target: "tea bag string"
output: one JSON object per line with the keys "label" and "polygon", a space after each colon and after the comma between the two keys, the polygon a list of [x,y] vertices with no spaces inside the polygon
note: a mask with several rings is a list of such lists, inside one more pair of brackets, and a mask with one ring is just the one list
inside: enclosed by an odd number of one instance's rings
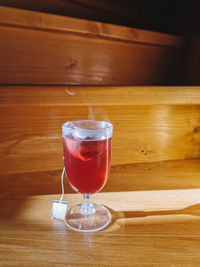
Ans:
{"label": "tea bag string", "polygon": [[62,193],[62,194],[59,201],[60,203],[63,199],[64,195],[64,186],[63,179],[65,172],[65,167],[64,167],[62,172],[61,179]]}

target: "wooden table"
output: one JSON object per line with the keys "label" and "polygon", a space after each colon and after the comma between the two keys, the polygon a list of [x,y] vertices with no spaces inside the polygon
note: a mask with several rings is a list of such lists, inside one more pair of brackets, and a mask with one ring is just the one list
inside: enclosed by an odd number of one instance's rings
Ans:
{"label": "wooden table", "polygon": [[[13,199],[4,199],[0,200],[1,227],[0,238],[0,266],[68,266],[72,265],[89,266],[95,265],[100,266],[106,265],[135,266],[199,266],[200,262],[200,189],[182,189],[180,190],[163,190],[99,193],[94,198],[96,202],[104,204],[109,207],[112,214],[112,224],[106,229],[96,233],[83,233],[75,232],[67,228],[64,222],[49,218],[51,206],[54,199],[59,199],[59,195],[47,195],[35,196]],[[66,194],[65,199],[69,201],[69,207],[81,201],[81,196],[77,194]]]}

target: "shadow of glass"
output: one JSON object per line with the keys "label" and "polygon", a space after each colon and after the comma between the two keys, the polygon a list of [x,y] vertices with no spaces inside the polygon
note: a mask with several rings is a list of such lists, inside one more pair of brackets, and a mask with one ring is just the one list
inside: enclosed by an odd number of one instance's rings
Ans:
{"label": "shadow of glass", "polygon": [[167,210],[149,211],[126,211],[116,211],[106,206],[106,207],[110,212],[112,216],[112,219],[110,225],[114,224],[117,220],[122,219],[132,218],[132,219],[136,218],[140,218],[150,216],[154,216],[173,215],[187,215],[200,216],[200,204],[194,204],[196,205],[189,206],[185,208],[181,209],[173,210]]}

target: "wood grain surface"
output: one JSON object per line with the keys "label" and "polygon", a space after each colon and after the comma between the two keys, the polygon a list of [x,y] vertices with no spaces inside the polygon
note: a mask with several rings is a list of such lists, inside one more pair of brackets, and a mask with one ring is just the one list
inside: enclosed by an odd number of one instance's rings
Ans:
{"label": "wood grain surface", "polygon": [[82,35],[112,39],[120,40],[126,42],[133,42],[158,45],[177,47],[181,47],[185,45],[185,39],[174,35],[166,34],[139,29],[126,27],[112,24],[102,23],[64,16],[61,16],[39,12],[28,11],[23,9],[6,7],[0,6],[0,26],[12,26],[24,28],[41,30],[62,32],[67,33],[72,33]]}
{"label": "wood grain surface", "polygon": [[[185,190],[154,190],[154,191],[99,193],[93,199],[98,203],[102,203],[108,207],[112,214],[112,221],[111,225],[101,232],[85,234],[74,232],[66,227],[63,221],[53,220],[49,218],[52,201],[59,198],[59,195],[49,195],[25,198],[5,199],[0,200],[1,231],[0,234],[0,251],[1,255],[0,262],[1,266],[72,266],[76,265],[81,266],[147,266],[198,266],[200,263],[199,255],[200,251],[199,243],[200,239],[200,189],[189,189]],[[81,196],[77,194],[69,194],[64,197],[69,203],[69,207],[73,206],[81,201]],[[12,216],[15,210],[19,210],[14,216]]]}
{"label": "wood grain surface", "polygon": [[184,87],[171,88],[167,87],[132,87],[120,88],[96,87],[92,89],[91,87],[68,88],[64,87],[2,87],[0,89],[1,98],[0,111],[1,116],[0,149],[1,160],[0,167],[2,174],[17,173],[52,170],[61,169],[63,165],[62,156],[62,149],[61,126],[65,121],[83,119],[110,120],[114,125],[113,148],[112,165],[118,165],[139,162],[148,162],[199,157],[200,153],[199,147],[200,141],[200,116],[199,95],[200,89],[197,87],[190,88]]}
{"label": "wood grain surface", "polygon": [[28,105],[43,106],[57,106],[55,105],[64,106],[79,106],[83,105],[88,106],[103,106],[116,105],[120,106],[135,105],[162,105],[166,104],[173,105],[191,105],[200,104],[200,86],[22,86],[4,86],[0,85],[0,105],[7,106],[18,106],[16,105],[24,106]]}
{"label": "wood grain surface", "polygon": [[[139,2],[131,0],[119,1],[103,0],[95,0],[91,1],[87,0],[78,0],[74,1],[68,0],[60,1],[62,0],[42,0],[38,1],[30,0],[0,0],[0,5],[4,5],[14,7],[31,10],[35,10],[49,13],[58,14],[66,16],[83,18],[91,21],[92,20],[115,24],[125,25],[131,27],[136,27],[148,29],[154,29],[155,31],[162,32],[176,33],[180,34],[185,32],[190,24],[190,28],[193,22],[193,30],[199,26],[198,21],[198,5],[191,3],[189,5],[187,1],[182,1],[181,4],[175,1],[171,6],[167,3],[161,4],[158,2],[143,4]],[[179,19],[184,17],[184,23]]]}
{"label": "wood grain surface", "polygon": [[[200,188],[200,159],[188,159],[186,160],[181,160],[146,163],[137,163],[125,165],[116,165],[111,167],[109,178],[105,186],[101,191],[108,192],[131,191],[158,190],[192,189]],[[15,198],[25,196],[46,194],[59,194],[61,191],[61,174],[62,170],[54,170],[52,171],[48,171],[12,174],[0,175],[0,199],[9,198]],[[64,179],[65,193],[75,193],[75,191],[71,188],[66,179]]]}
{"label": "wood grain surface", "polygon": [[99,85],[113,84],[128,85],[145,85],[175,84],[180,83],[181,73],[181,62],[183,54],[182,45],[182,39],[168,35],[154,33],[115,26],[107,26],[107,24],[96,23],[50,15],[34,12],[0,7],[0,14],[2,17],[0,20],[0,33],[1,37],[0,48],[0,84],[60,84],[90,85],[94,84]]}

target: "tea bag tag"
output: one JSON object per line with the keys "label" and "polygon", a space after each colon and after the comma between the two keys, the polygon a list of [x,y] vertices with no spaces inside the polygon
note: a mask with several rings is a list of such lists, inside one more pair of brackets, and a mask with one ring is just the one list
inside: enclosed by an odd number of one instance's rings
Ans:
{"label": "tea bag tag", "polygon": [[54,200],[53,203],[50,217],[53,219],[60,219],[64,220],[66,215],[67,205],[68,203],[66,201],[62,201]]}
{"label": "tea bag tag", "polygon": [[53,219],[60,219],[64,220],[66,215],[67,206],[68,202],[64,201],[62,201],[64,195],[64,191],[63,178],[65,172],[65,168],[64,166],[61,177],[62,193],[60,200],[54,200],[53,203],[50,216]]}

